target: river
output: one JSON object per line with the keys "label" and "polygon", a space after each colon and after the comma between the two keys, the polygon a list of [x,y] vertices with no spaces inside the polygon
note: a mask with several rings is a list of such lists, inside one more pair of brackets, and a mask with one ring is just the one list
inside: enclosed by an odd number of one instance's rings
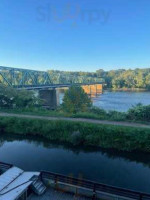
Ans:
{"label": "river", "polygon": [[[134,91],[128,92],[130,91],[104,91],[103,94],[101,94],[94,98],[92,98],[93,102],[93,105],[104,109],[108,111],[109,110],[124,111],[122,112],[126,111],[133,106],[134,106],[139,103],[141,103],[144,105],[149,105],[150,103],[150,92],[148,91],[138,92]],[[63,95],[64,95],[62,91],[60,94],[60,100],[62,104]]]}
{"label": "river", "polygon": [[11,136],[7,135],[1,135],[0,140],[0,161],[11,163],[26,170],[46,170],[67,175],[71,175],[75,177],[85,178],[103,183],[126,188],[150,193],[150,155],[142,153],[128,153],[111,150],[97,149],[92,149],[74,148],[67,145],[58,144],[50,143],[45,140],[41,138]]}

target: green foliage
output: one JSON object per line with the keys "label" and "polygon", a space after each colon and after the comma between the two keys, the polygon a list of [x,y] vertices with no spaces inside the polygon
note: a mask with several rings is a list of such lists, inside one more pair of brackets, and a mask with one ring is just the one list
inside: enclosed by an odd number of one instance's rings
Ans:
{"label": "green foliage", "polygon": [[91,108],[92,103],[89,97],[88,96],[81,87],[79,87],[71,86],[65,93],[63,100],[63,102],[62,107],[65,112],[72,113],[83,112],[87,111],[90,106]]}
{"label": "green foliage", "polygon": [[87,111],[89,112],[79,112],[73,115],[72,117],[79,118],[86,118],[93,119],[106,120],[121,121],[128,121],[129,119],[127,117],[127,113],[123,112],[113,111],[106,111],[103,109],[96,107],[92,107]]}
{"label": "green foliage", "polygon": [[82,145],[84,145],[84,138],[82,134],[81,135],[80,131],[75,131],[71,134],[70,138],[70,142],[75,146]]}
{"label": "green foliage", "polygon": [[139,104],[135,106],[128,110],[127,115],[127,117],[128,119],[138,121],[136,120],[141,121],[145,121],[150,122],[150,105],[146,106],[141,105],[143,104]]}
{"label": "green foliage", "polygon": [[103,109],[99,108],[95,106],[92,106],[90,110],[89,111],[94,114],[105,116],[107,115],[107,112]]}
{"label": "green foliage", "polygon": [[102,81],[101,77],[97,76],[97,74],[96,73],[84,72],[79,71],[81,72],[62,71],[54,70],[48,70],[49,75],[50,74],[52,82],[55,84],[62,83],[81,83],[98,82]]}
{"label": "green foliage", "polygon": [[128,115],[124,112],[112,111],[108,111],[107,115],[107,119],[117,121],[124,121],[128,119],[127,116]]}
{"label": "green foliage", "polygon": [[14,95],[15,96],[12,90],[10,89],[12,88],[5,87],[7,86],[0,85],[0,107],[6,108],[10,108],[13,107],[14,101],[15,103],[15,99]]}
{"label": "green foliage", "polygon": [[69,117],[78,118],[94,119],[98,119],[101,120],[105,119],[105,116],[92,113],[93,112],[79,112],[75,114],[73,114]]}
{"label": "green foliage", "polygon": [[[123,69],[115,70],[105,71],[102,69],[100,69],[95,72],[78,72],[64,71],[52,70],[48,70],[48,72],[51,78],[51,80],[53,84],[64,83],[91,83],[104,81],[106,83],[106,87],[109,88],[117,89],[130,88],[139,88],[150,89],[150,68],[140,69],[138,68],[134,70],[129,69],[127,70]],[[8,80],[10,79],[9,75],[8,77],[7,76]],[[0,84],[1,82],[1,76],[0,78]],[[29,82],[30,84],[30,79]]]}
{"label": "green foliage", "polygon": [[146,106],[140,104],[130,109],[126,112],[110,111],[106,111],[97,107],[92,107],[85,112],[69,113],[64,112],[62,109],[58,109],[54,111],[43,109],[45,108],[37,107],[28,107],[8,109],[6,108],[0,108],[0,111],[10,113],[21,113],[33,115],[49,116],[54,117],[66,117],[79,118],[94,119],[101,120],[120,121],[129,121],[148,123],[150,122],[150,105]]}
{"label": "green foliage", "polygon": [[[93,82],[99,82],[103,80],[105,81],[106,85],[106,87],[115,89],[134,88],[150,89],[150,68],[142,69],[138,69],[138,68],[134,70],[129,69],[127,70],[123,69],[115,70],[105,71],[102,69],[100,69],[95,72],[75,72],[63,71],[59,71],[51,70],[47,72],[51,75],[53,83],[58,83],[59,81],[63,83],[67,83],[66,82],[70,83],[75,82],[73,83]],[[57,78],[60,77],[62,78]]]}
{"label": "green foliage", "polygon": [[[138,68],[134,70],[128,69],[130,70],[119,69],[121,70],[111,70],[107,72],[103,72],[102,77],[104,78],[108,88],[118,89],[129,88],[139,88],[150,89],[150,68],[142,69],[138,69]],[[97,73],[97,77],[99,73],[99,71],[98,70]]]}
{"label": "green foliage", "polygon": [[[142,69],[136,68],[138,69],[133,70],[129,69],[127,70],[123,69],[115,70],[105,71],[102,69],[100,69],[95,72],[71,72],[65,71],[67,72],[61,71],[55,71],[53,70],[49,71],[50,74],[53,80],[53,82],[56,82],[57,76],[61,74],[63,78],[64,79],[60,81],[63,82],[68,82],[72,83],[72,80],[73,80],[74,83],[93,82],[95,81],[98,82],[104,80],[108,88],[118,89],[131,88],[131,89],[134,88],[150,89],[150,68]],[[69,80],[69,76],[71,79],[71,80]]]}
{"label": "green foliage", "polygon": [[107,125],[102,125],[79,122],[59,121],[52,121],[36,119],[22,119],[17,118],[1,117],[0,120],[0,134],[17,134],[30,135],[41,136],[51,141],[56,141],[65,142],[69,143],[73,145],[81,145],[108,148],[112,148],[120,150],[128,151],[132,151],[136,150],[139,151],[150,152],[150,130],[142,128],[135,128],[119,126]]}
{"label": "green foliage", "polygon": [[87,112],[80,112],[76,113],[70,117],[78,118],[82,118],[93,119],[97,119],[101,120],[108,119],[107,112],[104,110],[94,106],[93,106],[89,108]]}
{"label": "green foliage", "polygon": [[39,99],[36,97],[35,96],[33,92],[25,90],[17,90],[13,88],[0,84],[0,108],[12,108],[16,107],[17,108],[23,108],[35,106],[39,105],[40,103]]}

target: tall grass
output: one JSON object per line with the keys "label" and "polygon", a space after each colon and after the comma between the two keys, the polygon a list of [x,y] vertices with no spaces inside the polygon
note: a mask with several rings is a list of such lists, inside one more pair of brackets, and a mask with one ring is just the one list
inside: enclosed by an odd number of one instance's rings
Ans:
{"label": "tall grass", "polygon": [[79,112],[75,114],[69,113],[65,113],[61,108],[61,107],[56,110],[52,111],[53,110],[48,110],[41,108],[29,108],[11,109],[4,109],[0,108],[1,113],[2,112],[15,113],[21,113],[35,115],[47,116],[64,117],[82,118],[97,119],[101,120],[120,121],[131,121],[143,123],[149,123],[150,121],[150,105],[145,106],[141,104],[139,104],[131,108],[126,112],[110,111],[106,111],[97,107],[93,107],[91,108],[86,112]]}
{"label": "tall grass", "polygon": [[125,127],[121,126],[106,125],[102,125],[79,122],[61,121],[51,121],[36,119],[25,119],[10,117],[2,117],[0,120],[0,134],[18,134],[29,135],[42,136],[47,139],[51,141],[67,142],[75,146],[78,145],[83,146],[83,145],[87,146],[91,146],[107,148],[112,148],[120,150],[128,151],[132,151],[136,150],[139,151],[150,152],[150,129],[138,128]]}

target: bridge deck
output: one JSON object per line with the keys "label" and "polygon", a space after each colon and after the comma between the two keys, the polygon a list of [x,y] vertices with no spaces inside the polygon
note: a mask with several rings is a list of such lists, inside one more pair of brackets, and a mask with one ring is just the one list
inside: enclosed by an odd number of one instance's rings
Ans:
{"label": "bridge deck", "polygon": [[32,194],[29,198],[28,200],[91,200],[91,198],[81,197],[76,197],[72,194],[62,192],[58,191],[55,190],[51,188],[52,189],[48,189],[46,193],[44,195],[40,196],[39,196]]}

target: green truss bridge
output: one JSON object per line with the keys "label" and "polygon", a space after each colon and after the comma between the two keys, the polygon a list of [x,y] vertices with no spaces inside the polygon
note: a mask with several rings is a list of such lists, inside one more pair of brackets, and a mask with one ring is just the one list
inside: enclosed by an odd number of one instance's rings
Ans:
{"label": "green truss bridge", "polygon": [[0,66],[0,84],[3,84],[7,86],[15,88],[20,89],[34,90],[38,92],[39,96],[43,101],[43,106],[48,107],[55,109],[59,104],[59,89],[62,88],[68,88],[73,85],[79,86],[80,85],[85,91],[87,93],[91,95],[93,91],[96,95],[97,93],[101,93],[104,81],[102,78],[90,77],[66,74],[65,72],[53,71],[54,72],[44,71],[40,71],[25,69]]}
{"label": "green truss bridge", "polygon": [[0,83],[16,88],[36,89],[53,88],[69,87],[71,85],[87,85],[100,84],[104,83],[104,80],[101,78],[95,78],[91,77],[87,80],[85,80],[84,76],[67,75],[63,73],[58,72],[54,72],[51,74],[45,71],[40,71],[25,69],[20,68],[16,68],[0,66]]}

